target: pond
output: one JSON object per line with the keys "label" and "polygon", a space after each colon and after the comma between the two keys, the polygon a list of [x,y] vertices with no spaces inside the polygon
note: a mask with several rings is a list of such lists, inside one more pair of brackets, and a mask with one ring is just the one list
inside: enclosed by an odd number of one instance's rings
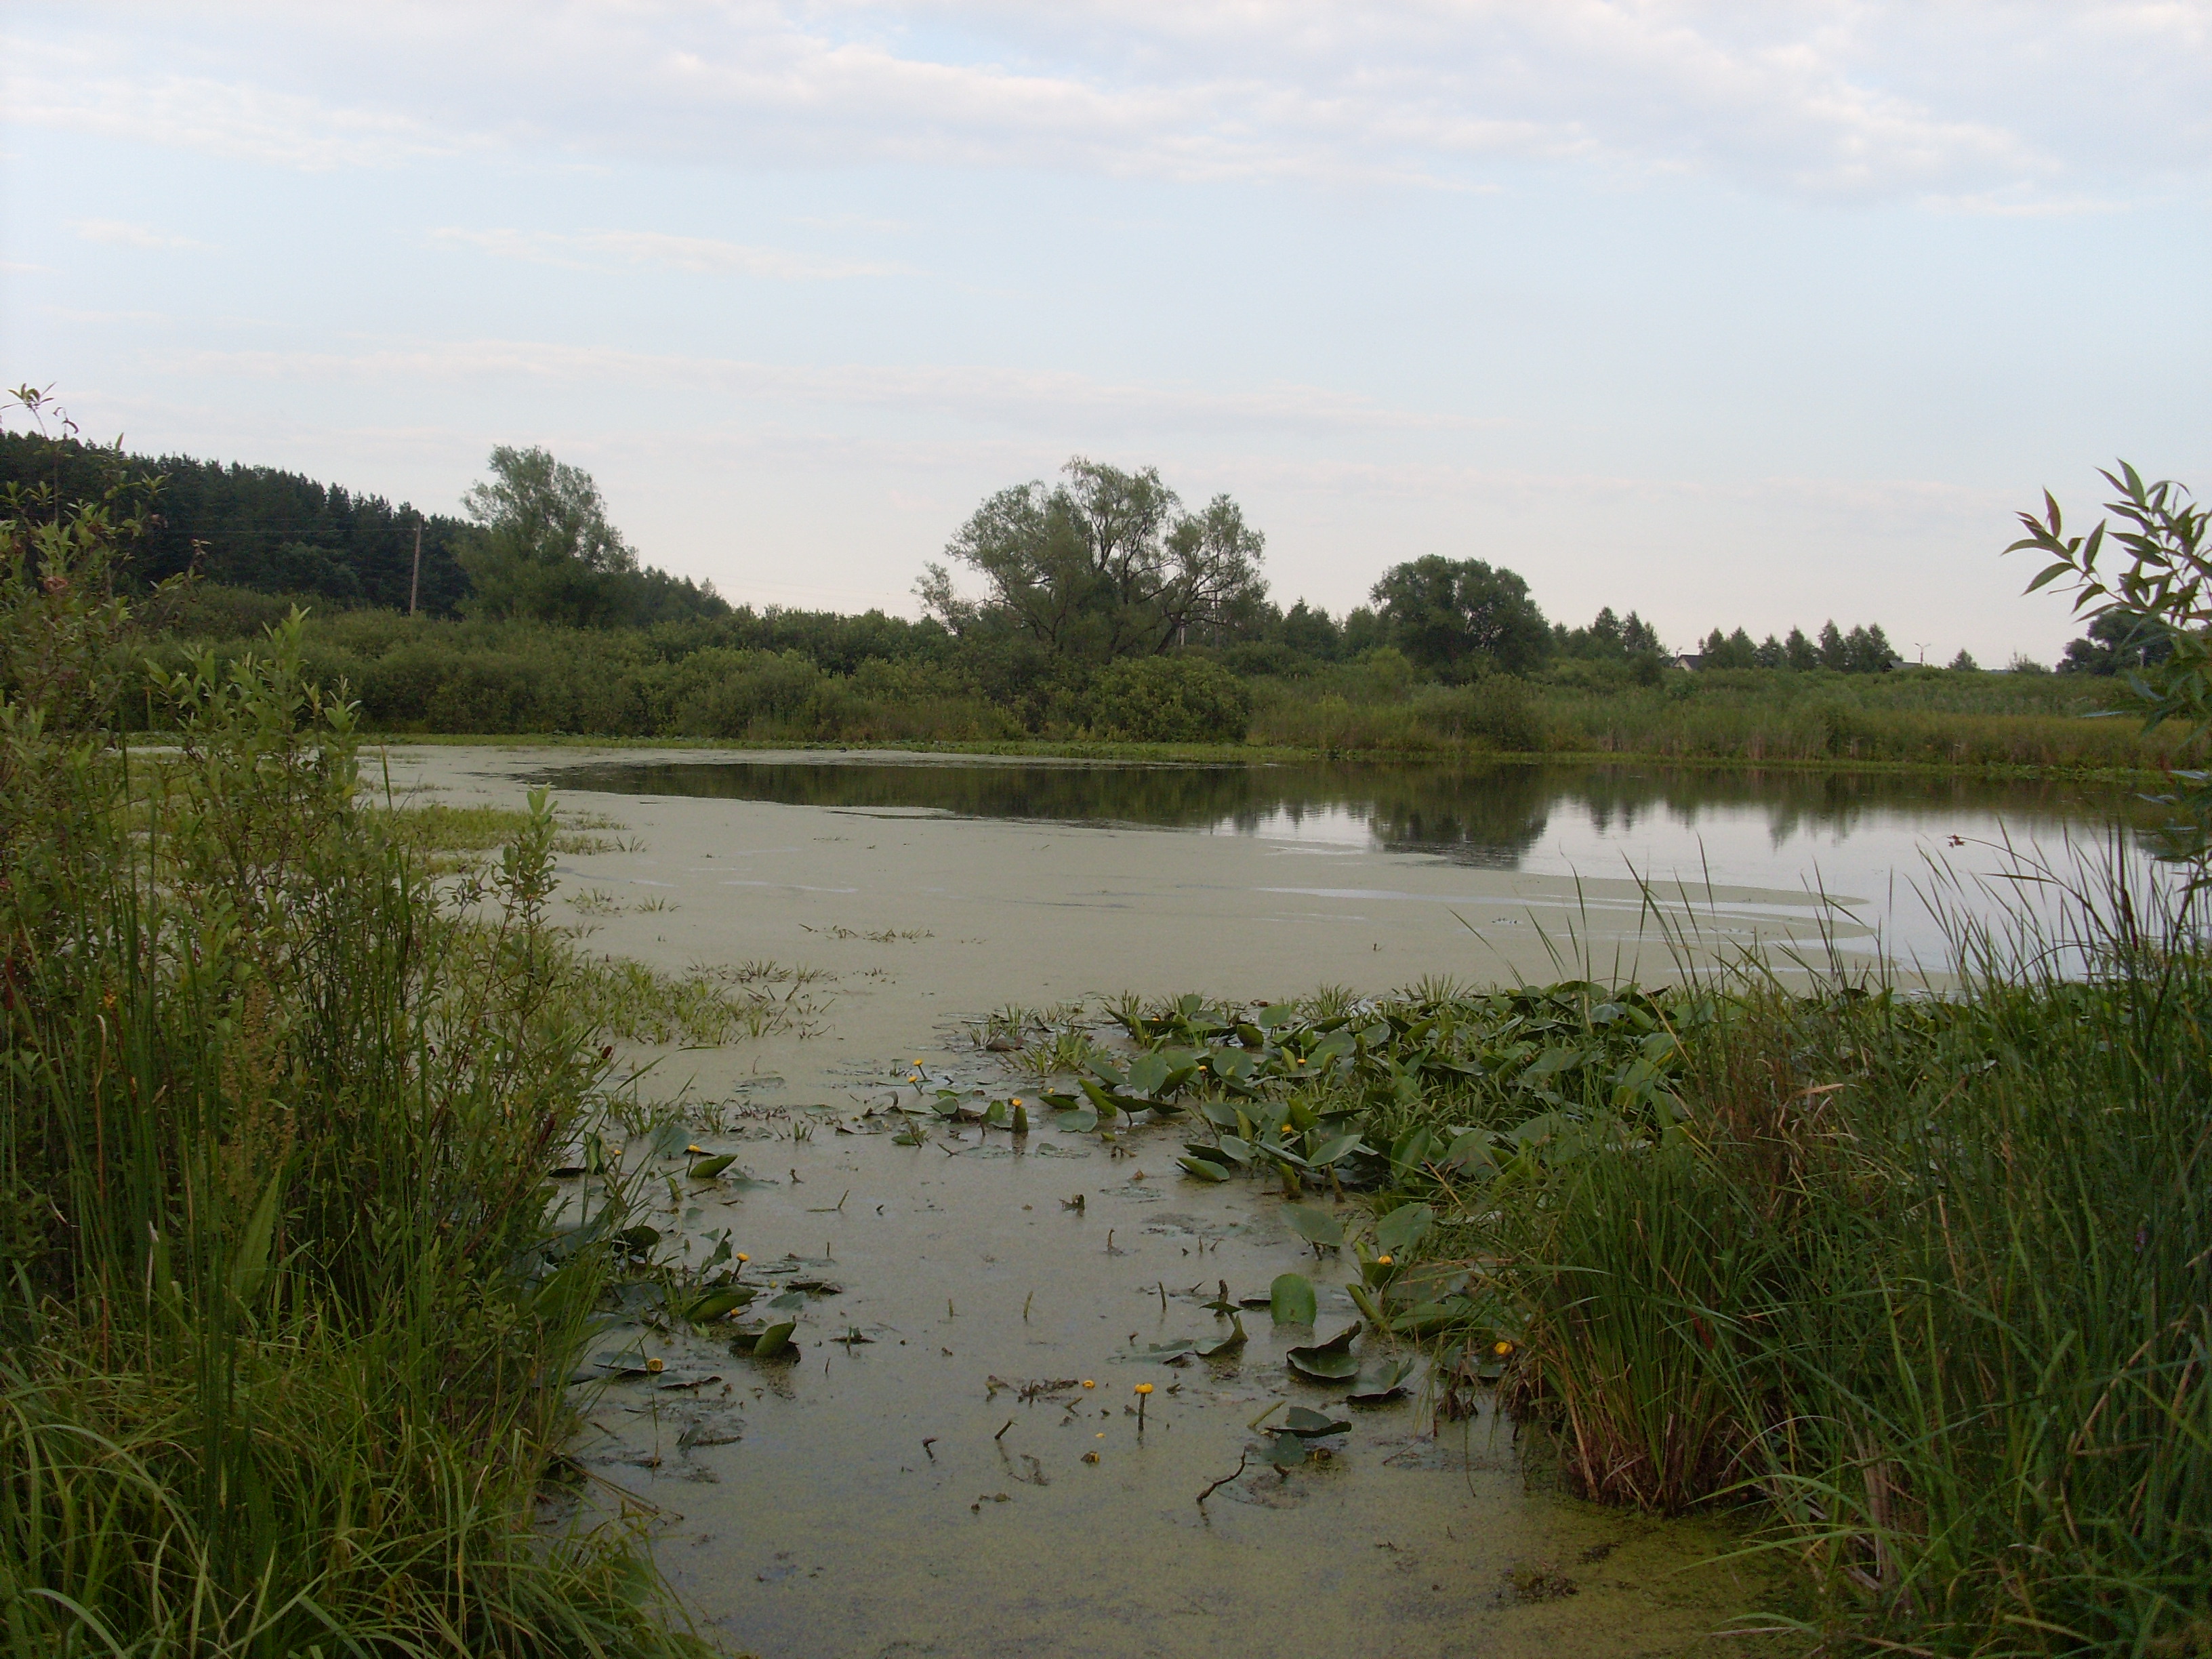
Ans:
{"label": "pond", "polygon": [[[2069,840],[2096,843],[2114,826],[2148,827],[2153,811],[2123,787],[1912,775],[1605,766],[1510,765],[1480,768],[1347,763],[1206,766],[875,755],[598,762],[545,770],[538,778],[567,792],[748,801],[858,813],[878,811],[1240,837],[1262,850],[1385,853],[1475,870],[1609,879],[1632,875],[1672,884],[1779,890],[1789,905],[1811,890],[1838,901],[1845,935],[1863,944],[1871,929],[1898,957],[1939,961],[1945,940],[1921,895],[1948,878],[1992,875],[2006,864],[2005,845],[2058,853]],[[1367,896],[1316,886],[1315,896]]]}
{"label": "pond", "polygon": [[[1553,979],[1579,965],[1658,981],[1751,944],[1873,960],[1942,952],[1911,884],[1992,872],[2004,839],[2054,846],[2134,822],[2124,792],[1945,781],[1609,768],[1159,767],[883,756],[648,754],[443,747],[393,752],[394,785],[453,804],[518,805],[532,783],[551,782],[580,834],[562,854],[562,914],[586,949],[682,972],[747,973],[787,1002],[759,1038],[708,1050],[633,1050],[644,1091],[686,1103],[699,1144],[748,1176],[701,1182],[641,1145],[657,1226],[695,1256],[725,1235],[796,1321],[794,1357],[767,1364],[696,1336],[617,1328],[608,1350],[665,1367],[608,1385],[577,1457],[651,1532],[660,1564],[713,1631],[763,1659],[843,1656],[1341,1656],[1789,1653],[1786,1638],[1717,1638],[1747,1612],[1790,1606],[1790,1583],[1722,1518],[1666,1522],[1579,1502],[1557,1486],[1539,1448],[1490,1411],[1440,1416],[1434,1380],[1417,1367],[1408,1395],[1357,1408],[1288,1369],[1285,1352],[1353,1322],[1344,1263],[1317,1259],[1256,1182],[1203,1183],[1177,1170],[1178,1130],[1138,1128],[1117,1146],[1043,1127],[1030,1136],[933,1120],[915,1137],[885,1108],[921,1099],[910,1079],[1007,1091],[1019,1058],[980,1046],[992,1011],[1090,1006],[1118,992],[1275,1000],[1330,986],[1362,994],[1430,980]],[[1245,1310],[1246,1345],[1212,1360],[1181,1346],[1231,1329],[1211,1302],[1255,1299],[1289,1269],[1319,1285],[1310,1329]],[[1346,1424],[1290,1470],[1251,1462],[1293,1405]]]}

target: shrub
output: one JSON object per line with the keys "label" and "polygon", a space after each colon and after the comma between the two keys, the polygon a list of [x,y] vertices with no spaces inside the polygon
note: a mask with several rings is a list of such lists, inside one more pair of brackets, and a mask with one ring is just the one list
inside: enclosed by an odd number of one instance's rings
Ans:
{"label": "shrub", "polygon": [[1094,678],[1084,700],[1087,725],[1098,736],[1129,742],[1235,742],[1243,740],[1252,714],[1250,696],[1242,680],[1218,664],[1191,658],[1152,657],[1123,659],[1109,665]]}

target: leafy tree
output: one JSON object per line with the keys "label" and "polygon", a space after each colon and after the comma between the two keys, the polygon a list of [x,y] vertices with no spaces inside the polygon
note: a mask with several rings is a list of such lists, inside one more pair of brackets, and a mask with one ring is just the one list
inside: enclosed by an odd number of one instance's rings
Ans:
{"label": "leafy tree", "polygon": [[984,575],[988,592],[978,601],[957,595],[945,564],[930,563],[916,588],[926,611],[957,635],[1008,629],[1029,636],[1055,659],[1096,662],[1156,653],[1191,643],[1216,643],[1252,629],[1260,620],[1266,589],[1260,570],[1265,539],[1228,495],[1218,495],[1196,514],[1182,512],[1180,499],[1152,467],[1133,472],[1075,457],[1062,470],[1062,481],[1048,488],[1042,480],[1000,491],[987,499],[947,545],[947,556]]}
{"label": "leafy tree", "polygon": [[1948,665],[1953,672],[1978,672],[1978,665],[1967,649],[1962,648]]}
{"label": "leafy tree", "polygon": [[1757,647],[1757,661],[1759,666],[1772,669],[1784,667],[1787,664],[1787,653],[1783,642],[1771,633]]}
{"label": "leafy tree", "polygon": [[1392,641],[1416,664],[1447,678],[1464,678],[1493,669],[1519,674],[1540,665],[1552,648],[1553,635],[1524,580],[1515,573],[1474,560],[1455,561],[1432,555],[1390,568],[1371,591]]}
{"label": "leafy tree", "polygon": [[1833,620],[1830,619],[1824,625],[1818,636],[1817,650],[1819,666],[1839,672],[1848,667],[1849,657],[1847,642]]}
{"label": "leafy tree", "polygon": [[1293,649],[1325,660],[1334,659],[1342,646],[1342,630],[1324,608],[1309,606],[1301,597],[1282,617],[1277,629],[1278,637]]}
{"label": "leafy tree", "polygon": [[1718,629],[1714,629],[1701,646],[1701,668],[1752,668],[1759,665],[1758,649],[1744,629],[1739,628],[1725,637]]}
{"label": "leafy tree", "polygon": [[1608,606],[1603,607],[1588,627],[1569,629],[1563,623],[1553,625],[1553,650],[1559,655],[1577,659],[1617,660],[1643,653],[1658,654],[1662,647],[1655,630],[1632,610],[1624,620]]}
{"label": "leafy tree", "polygon": [[521,617],[572,626],[606,626],[624,620],[625,578],[637,573],[637,557],[606,516],[603,497],[587,471],[558,461],[544,448],[499,446],[489,458],[492,478],[473,485],[463,496],[463,506],[480,532],[461,554],[475,589],[469,610],[489,617]]}
{"label": "leafy tree", "polygon": [[1862,673],[1887,672],[1900,660],[1880,625],[1855,627],[1844,641],[1841,666],[1847,672]]}
{"label": "leafy tree", "polygon": [[2163,634],[2144,627],[2141,621],[2116,611],[2093,617],[2085,636],[2069,642],[2057,672],[2106,676],[2138,669],[2162,660],[2171,652],[2171,642]]}
{"label": "leafy tree", "polygon": [[1784,665],[1796,671],[1808,671],[1820,665],[1820,660],[1819,651],[1801,629],[1793,627],[1783,643]]}

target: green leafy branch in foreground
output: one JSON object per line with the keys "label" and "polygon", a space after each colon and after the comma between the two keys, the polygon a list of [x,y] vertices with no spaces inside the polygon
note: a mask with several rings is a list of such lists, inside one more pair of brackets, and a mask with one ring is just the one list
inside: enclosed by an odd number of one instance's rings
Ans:
{"label": "green leafy branch in foreground", "polygon": [[[2005,550],[2039,552],[2051,560],[2028,583],[2031,592],[2067,577],[2075,591],[2074,611],[2102,623],[2129,647],[2135,663],[2119,678],[2126,704],[2142,716],[2146,735],[2171,720],[2183,731],[2182,749],[2197,748],[2212,732],[2212,556],[2206,548],[2209,514],[2191,504],[2189,490],[2173,481],[2147,482],[2125,461],[2100,474],[2119,495],[2106,507],[2124,526],[2107,537],[2108,521],[2101,520],[2085,536],[2067,536],[2061,508],[2046,490],[2044,514],[2018,515],[2027,533]],[[2176,769],[2171,774],[2179,788],[2160,799],[2186,815],[2167,829],[2168,854],[2203,866],[2212,851],[2212,771]],[[2099,567],[2108,542],[2124,556],[2125,565],[2112,576]]]}

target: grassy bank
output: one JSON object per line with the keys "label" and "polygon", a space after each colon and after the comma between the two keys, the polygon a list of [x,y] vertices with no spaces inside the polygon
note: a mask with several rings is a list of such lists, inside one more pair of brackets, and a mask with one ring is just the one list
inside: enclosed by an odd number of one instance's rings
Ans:
{"label": "grassy bank", "polygon": [[[2111,683],[2090,677],[1905,667],[1882,674],[1771,669],[1684,671],[1581,659],[1455,685],[1425,680],[1388,647],[1352,663],[1194,650],[1172,660],[1206,696],[1194,705],[1173,684],[1148,698],[1073,665],[1040,663],[912,629],[756,645],[730,642],[705,623],[628,629],[565,629],[532,623],[456,622],[362,610],[310,619],[301,647],[309,672],[324,684],[345,684],[367,728],[394,736],[459,735],[663,742],[944,747],[995,752],[1075,752],[1108,757],[1377,755],[1455,760],[1499,755],[1662,759],[1676,763],[2143,773],[2189,757],[2177,727],[2146,738],[2133,721],[2095,719]],[[176,604],[152,655],[172,671],[210,649],[220,662],[252,647],[283,603],[216,591]]]}
{"label": "grassy bank", "polygon": [[581,1225],[551,1226],[543,1177],[550,1157],[605,1123],[610,1109],[592,985],[545,919],[556,824],[535,812],[485,873],[431,884],[434,858],[508,825],[390,819],[362,806],[350,710],[315,691],[289,641],[258,659],[204,665],[151,687],[177,748],[149,764],[109,743],[131,619],[106,591],[109,530],[97,514],[16,533],[0,593],[0,1627],[9,1653],[47,1655],[670,1655],[702,1650],[670,1623],[640,1539],[623,1527],[590,1528],[557,1454],[574,1420],[568,1386],[608,1276],[617,1196]]}
{"label": "grassy bank", "polygon": [[1075,1066],[1084,1088],[1045,1095],[1065,1131],[1158,1109],[1191,1114],[1184,1170],[1204,1181],[1262,1180],[1304,1198],[1286,1214],[1351,1280],[1368,1326],[1359,1375],[1388,1377],[1396,1342],[1429,1344],[1441,1411],[1495,1386],[1522,1422],[1543,1427],[1569,1486],[1594,1499],[1668,1514],[1719,1505],[1741,1511],[1759,1542],[1800,1565],[1820,1613],[1799,1628],[1824,1650],[1992,1655],[2212,1653],[2212,968],[2200,906],[2114,857],[2085,872],[2023,870],[2052,900],[2039,921],[1954,927],[1962,988],[1937,1002],[1832,975],[1810,995],[1747,967],[1656,992],[1581,979],[1491,994],[1434,982],[1376,1002],[1336,993],[1300,1007],[1218,1009],[1197,998],[1116,1014],[1151,1056],[1128,1065],[1068,1032],[1030,1035],[1039,1072]]}

